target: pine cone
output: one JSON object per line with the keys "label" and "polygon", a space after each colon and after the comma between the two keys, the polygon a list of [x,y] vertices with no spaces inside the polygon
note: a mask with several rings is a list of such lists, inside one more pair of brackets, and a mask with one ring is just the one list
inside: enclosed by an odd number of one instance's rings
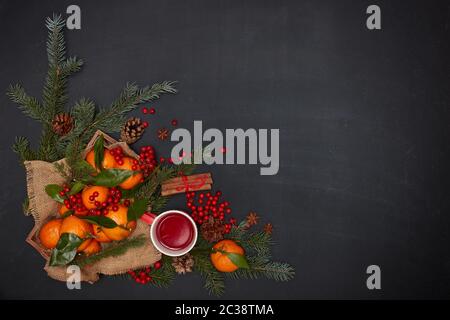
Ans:
{"label": "pine cone", "polygon": [[135,117],[129,118],[123,126],[121,132],[121,140],[127,143],[127,144],[131,144],[135,142],[141,138],[143,134],[145,129],[142,123],[141,119]]}
{"label": "pine cone", "polygon": [[57,135],[62,136],[63,136],[67,134],[72,130],[73,126],[73,118],[67,113],[61,113],[56,115],[52,122],[52,129]]}
{"label": "pine cone", "polygon": [[194,265],[194,260],[193,256],[189,253],[179,257],[174,257],[172,262],[172,266],[174,267],[176,272],[179,274],[184,274],[188,272],[192,272],[192,268]]}
{"label": "pine cone", "polygon": [[216,242],[223,239],[224,237],[225,230],[225,226],[222,221],[210,217],[207,221],[202,224],[200,228],[200,231],[204,239],[209,242]]}

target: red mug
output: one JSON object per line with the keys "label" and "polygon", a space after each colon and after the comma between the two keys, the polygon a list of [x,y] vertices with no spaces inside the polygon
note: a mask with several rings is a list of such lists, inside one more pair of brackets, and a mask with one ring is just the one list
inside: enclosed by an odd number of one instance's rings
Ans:
{"label": "red mug", "polygon": [[150,230],[150,237],[152,242],[156,249],[165,255],[175,257],[184,255],[194,247],[197,240],[198,233],[196,225],[192,218],[187,213],[177,210],[168,210],[158,215],[152,214],[145,214],[142,218],[145,222],[151,225]]}

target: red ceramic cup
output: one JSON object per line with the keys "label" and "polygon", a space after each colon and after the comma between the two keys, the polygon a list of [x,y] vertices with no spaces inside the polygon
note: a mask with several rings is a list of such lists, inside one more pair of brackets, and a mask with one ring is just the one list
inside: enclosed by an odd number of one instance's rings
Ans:
{"label": "red ceramic cup", "polygon": [[166,255],[174,257],[183,255],[190,251],[194,246],[197,240],[198,231],[195,223],[191,217],[184,212],[177,210],[170,210],[162,213],[157,216],[152,214],[150,215],[147,214],[144,220],[151,225],[150,232],[150,238],[157,250]]}

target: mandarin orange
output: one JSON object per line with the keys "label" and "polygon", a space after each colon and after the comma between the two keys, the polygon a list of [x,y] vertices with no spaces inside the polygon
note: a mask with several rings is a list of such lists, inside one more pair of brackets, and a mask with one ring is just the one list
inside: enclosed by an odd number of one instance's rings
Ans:
{"label": "mandarin orange", "polygon": [[[137,185],[142,181],[143,175],[141,172],[138,172],[128,178],[119,185],[122,189],[124,189],[128,190],[133,188]],[[134,159],[130,157],[124,157],[123,159],[123,163],[122,165],[118,165],[114,168],[125,170],[132,170],[134,163]]]}
{"label": "mandarin orange", "polygon": [[89,244],[82,252],[88,256],[89,256],[96,253],[100,252],[102,248],[99,242],[94,239],[92,239],[92,240]]}
{"label": "mandarin orange", "polygon": [[239,255],[244,255],[244,249],[234,241],[225,239],[227,240],[222,240],[217,243],[212,248],[217,250],[224,251],[222,252],[217,252],[211,253],[210,258],[212,263],[217,270],[223,272],[232,272],[237,270],[238,268],[230,259],[224,252],[232,253],[241,254]]}
{"label": "mandarin orange", "polygon": [[[106,149],[105,148],[103,158],[102,165],[104,169],[108,169],[113,168],[118,165],[114,157],[110,152],[110,150]],[[90,150],[86,156],[86,161],[93,167],[98,171],[99,171],[95,164],[95,154],[94,150]]]}
{"label": "mandarin orange", "polygon": [[114,240],[121,240],[128,237],[135,228],[136,226],[136,221],[132,221],[128,222],[127,214],[128,210],[127,206],[122,205],[118,205],[118,211],[113,211],[111,207],[108,208],[108,212],[105,216],[115,221],[119,225],[114,228],[102,228],[102,230],[109,239]]}
{"label": "mandarin orange", "polygon": [[93,234],[95,238],[98,242],[104,242],[102,243],[111,242],[111,239],[107,237],[105,233],[103,232],[103,228],[99,226],[95,225],[93,225]]}
{"label": "mandarin orange", "polygon": [[48,249],[53,249],[57,244],[59,240],[60,236],[60,231],[63,219],[53,219],[43,225],[39,233],[39,238],[43,246],[47,248]]}
{"label": "mandarin orange", "polygon": [[103,203],[108,200],[109,190],[107,187],[99,186],[87,186],[83,189],[82,194],[82,201],[84,205],[87,209],[95,209],[96,207],[95,203],[97,202],[99,203]]}
{"label": "mandarin orange", "polygon": [[77,251],[81,251],[85,249],[90,243],[92,239],[88,238],[93,232],[91,224],[86,221],[79,218],[73,215],[65,218],[62,223],[60,230],[60,234],[67,233],[71,233],[76,235],[82,239],[87,239],[79,246]]}

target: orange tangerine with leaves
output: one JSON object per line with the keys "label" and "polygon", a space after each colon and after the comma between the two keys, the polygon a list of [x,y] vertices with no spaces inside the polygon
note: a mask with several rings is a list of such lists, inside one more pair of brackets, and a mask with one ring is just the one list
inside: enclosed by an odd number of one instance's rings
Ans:
{"label": "orange tangerine with leaves", "polygon": [[[105,148],[103,158],[102,165],[104,169],[108,169],[113,168],[118,165],[114,157],[110,152],[110,150],[106,149]],[[94,150],[92,150],[88,152],[88,153],[85,160],[93,167],[98,171],[99,171],[95,164],[95,154]]]}
{"label": "orange tangerine with leaves", "polygon": [[102,248],[99,242],[94,239],[92,239],[92,240],[87,247],[82,250],[82,252],[88,256],[89,256],[96,253],[100,252]]}
{"label": "orange tangerine with leaves", "polygon": [[90,243],[92,239],[88,238],[93,232],[91,224],[86,221],[79,218],[73,215],[65,218],[62,222],[60,230],[60,234],[67,233],[71,233],[76,235],[82,239],[87,239],[81,243],[77,250],[79,252],[84,250]]}
{"label": "orange tangerine with leaves", "polygon": [[217,250],[215,252],[211,253],[210,258],[212,263],[217,270],[221,272],[232,272],[237,270],[238,268],[230,259],[225,253],[233,253],[241,255],[244,255],[244,249],[235,242],[236,241],[225,239],[227,240],[222,240],[217,243],[213,246],[213,250]]}
{"label": "orange tangerine with leaves", "polygon": [[136,227],[136,221],[132,221],[128,222],[128,216],[127,218],[128,208],[123,205],[117,205],[117,211],[114,211],[111,206],[108,208],[108,212],[106,216],[114,221],[119,226],[112,228],[102,228],[102,230],[106,236],[110,239],[115,241],[120,240],[127,238]]}
{"label": "orange tangerine with leaves", "polygon": [[52,249],[55,248],[59,240],[61,233],[60,231],[63,220],[61,219],[53,219],[43,225],[39,233],[39,238],[42,245],[48,249]]}
{"label": "orange tangerine with leaves", "polygon": [[109,193],[109,189],[107,187],[99,186],[87,186],[83,189],[82,194],[82,201],[84,205],[87,209],[94,209],[98,206],[100,206],[106,202],[108,198]]}
{"label": "orange tangerine with leaves", "polygon": [[93,235],[96,241],[104,243],[110,242],[112,241],[109,237],[108,238],[104,232],[102,227],[95,225],[93,225]]}
{"label": "orange tangerine with leaves", "polygon": [[[138,172],[136,173],[125,180],[119,185],[122,189],[124,189],[128,190],[133,188],[142,182],[143,176],[142,172]],[[136,160],[130,157],[124,157],[123,160],[123,164],[121,165],[117,165],[115,168],[123,170],[131,170],[136,171],[139,167],[135,162],[137,161]]]}

